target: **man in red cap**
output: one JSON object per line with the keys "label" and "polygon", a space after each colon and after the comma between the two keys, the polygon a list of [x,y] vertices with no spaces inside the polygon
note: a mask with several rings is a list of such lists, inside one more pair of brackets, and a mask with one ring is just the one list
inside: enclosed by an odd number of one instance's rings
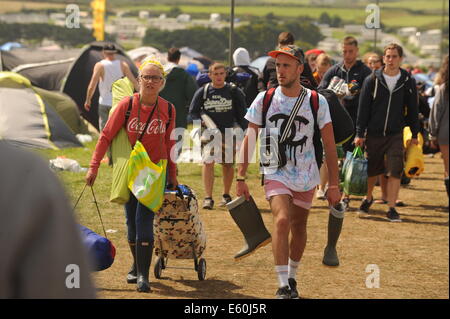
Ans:
{"label": "man in red cap", "polygon": [[[272,235],[272,249],[279,282],[279,288],[276,293],[277,298],[282,299],[298,298],[296,273],[306,245],[307,233],[307,220],[316,187],[320,181],[318,164],[316,160],[313,139],[316,124],[320,131],[324,146],[329,174],[328,201],[333,207],[340,201],[340,193],[338,187],[338,174],[337,157],[331,120],[328,104],[325,98],[319,94],[319,106],[315,120],[310,101],[312,91],[301,85],[300,76],[304,68],[304,55],[300,48],[293,45],[289,45],[268,53],[275,59],[277,78],[279,85],[275,90],[263,124],[263,101],[266,93],[261,92],[254,100],[245,117],[249,122],[247,134],[241,147],[236,188],[237,196],[250,196],[248,187],[245,181],[247,168],[255,146],[258,129],[263,126],[268,134],[272,135],[274,131],[278,133],[274,140],[278,140],[288,132],[284,140],[285,150],[280,156],[287,160],[272,167],[263,167],[265,195],[270,204],[274,220]],[[289,122],[291,113],[295,114]]]}

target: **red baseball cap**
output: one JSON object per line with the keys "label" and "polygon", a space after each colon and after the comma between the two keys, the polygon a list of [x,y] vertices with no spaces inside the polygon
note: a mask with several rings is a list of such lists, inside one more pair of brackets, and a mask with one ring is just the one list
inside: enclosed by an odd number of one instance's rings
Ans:
{"label": "red baseball cap", "polygon": [[312,54],[316,54],[317,56],[323,53],[325,53],[325,51],[324,50],[316,49],[313,49],[309,50],[304,54],[308,55]]}

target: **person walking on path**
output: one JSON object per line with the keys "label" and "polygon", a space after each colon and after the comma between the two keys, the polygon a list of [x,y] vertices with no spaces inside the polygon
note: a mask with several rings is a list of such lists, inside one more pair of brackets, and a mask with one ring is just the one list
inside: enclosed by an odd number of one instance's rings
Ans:
{"label": "person walking on path", "polygon": [[[266,131],[278,130],[279,135],[284,133],[283,128],[290,129],[289,137],[286,143],[286,161],[284,167],[264,167],[264,187],[267,200],[269,201],[274,221],[272,235],[272,249],[279,288],[276,293],[276,297],[280,299],[298,298],[296,275],[307,241],[307,219],[312,203],[315,189],[320,181],[318,164],[316,160],[313,139],[316,124],[320,130],[329,171],[329,185],[327,195],[329,204],[334,207],[339,201],[341,196],[338,186],[338,174],[337,155],[328,103],[322,95],[318,94],[319,102],[316,120],[310,104],[311,91],[300,84],[300,78],[305,62],[301,48],[290,45],[268,53],[275,59],[277,75],[280,86],[275,90],[271,104],[268,110],[265,123],[263,123],[263,102],[265,93],[261,92],[250,107],[245,117],[249,122],[249,127],[241,148],[236,182],[236,192],[238,197],[244,195],[248,200],[250,195],[248,186],[245,181],[247,169],[255,147],[258,130],[263,125]],[[300,105],[292,126],[288,128],[287,123],[291,113],[296,104]]]}
{"label": "person walking on path", "polygon": [[387,198],[389,209],[386,217],[392,222],[400,222],[401,218],[395,208],[400,186],[400,180],[404,166],[403,129],[405,125],[411,127],[412,137],[410,143],[418,144],[417,136],[419,132],[418,107],[418,96],[415,81],[408,72],[400,68],[403,57],[403,48],[397,44],[393,43],[385,47],[383,58],[385,66],[381,69],[374,72],[372,76],[367,77],[364,81],[360,95],[356,129],[355,146],[366,147],[368,162],[368,191],[359,208],[359,218],[369,217],[369,209],[373,202],[372,194],[377,176],[383,174],[388,175],[387,192]]}
{"label": "person walking on path", "polygon": [[180,50],[177,48],[170,48],[167,55],[168,63],[163,67],[167,75],[165,88],[160,92],[160,96],[170,102],[175,106],[177,116],[175,124],[177,128],[187,128],[187,118],[189,106],[193,96],[197,88],[197,86],[193,78],[182,68],[178,64],[180,60],[181,54]]}
{"label": "person walking on path", "polygon": [[95,92],[97,85],[99,86],[99,103],[98,107],[99,123],[99,131],[101,132],[106,124],[112,104],[112,84],[117,80],[121,78],[125,75],[133,84],[136,91],[138,91],[139,87],[137,82],[129,67],[126,63],[116,59],[115,55],[117,50],[114,44],[106,44],[103,48],[103,53],[104,59],[95,64],[92,76],[88,86],[84,108],[88,111],[90,110],[92,98]]}
{"label": "person walking on path", "polygon": [[[222,163],[223,183],[224,186],[222,200],[219,206],[224,206],[233,199],[231,199],[230,192],[234,176],[234,159],[235,149],[234,145],[225,145],[225,131],[227,128],[232,129],[237,125],[244,130],[247,128],[247,122],[244,118],[246,110],[245,97],[241,89],[225,82],[226,73],[225,66],[220,63],[215,63],[209,67],[209,76],[212,82],[204,87],[199,88],[195,94],[190,107],[190,113],[193,120],[201,119],[201,113],[209,116],[220,132],[222,140],[218,141],[213,140],[212,143],[216,142],[220,144],[222,156],[218,160]],[[202,176],[206,195],[202,207],[209,210],[213,209],[214,203],[213,197],[214,175],[214,165],[217,160],[217,154],[209,153],[208,145],[203,150],[203,161]],[[232,148],[233,159],[230,162],[226,161],[226,150]],[[214,152],[215,147],[211,150]]]}
{"label": "person walking on path", "polygon": [[444,181],[448,197],[449,195],[449,84],[448,71],[449,56],[447,55],[444,59],[443,63],[437,77],[439,86],[435,93],[435,98],[431,109],[429,121],[430,131],[430,138],[434,147],[439,145],[444,163]]}
{"label": "person walking on path", "polygon": [[[352,83],[360,87],[366,77],[372,73],[372,72],[362,61],[358,60],[359,49],[357,40],[351,36],[346,36],[342,42],[342,49],[343,61],[332,66],[324,75],[318,87],[320,89],[327,89],[332,79],[336,76],[339,78],[344,80],[347,85]],[[342,103],[349,113],[353,121],[354,126],[356,125],[357,111],[358,111],[359,95],[360,91],[356,90],[342,98]],[[352,139],[349,139],[349,141],[343,144],[343,148],[344,152],[352,152],[354,147]],[[349,195],[345,195],[343,201],[348,208],[350,200]]]}
{"label": "person walking on path", "polygon": [[[141,65],[138,78],[140,86],[139,92],[133,95],[131,108],[127,123],[125,119],[130,105],[130,97],[124,98],[118,105],[110,117],[100,136],[91,160],[89,169],[86,176],[86,183],[92,187],[96,179],[101,159],[111,143],[121,128],[125,127],[130,144],[134,145],[139,138],[153,163],[157,163],[162,159],[168,159],[167,185],[177,186],[176,164],[169,154],[176,141],[169,139],[175,125],[175,107],[158,95],[165,83],[165,73],[162,65],[158,61],[148,60]],[[150,286],[148,278],[153,249],[153,226],[154,212],[139,202],[131,192],[130,199],[125,205],[125,211],[129,245],[134,261],[132,269],[127,277],[127,283],[137,283],[137,291],[142,292],[150,292]]]}

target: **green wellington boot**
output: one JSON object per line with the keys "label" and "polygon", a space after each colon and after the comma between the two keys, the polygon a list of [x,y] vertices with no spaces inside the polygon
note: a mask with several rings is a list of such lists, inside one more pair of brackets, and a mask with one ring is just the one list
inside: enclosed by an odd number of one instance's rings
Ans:
{"label": "green wellington boot", "polygon": [[150,266],[152,257],[153,247],[153,242],[149,243],[145,242],[136,242],[136,254],[137,276],[137,292],[150,292],[149,273]]}
{"label": "green wellington boot", "polygon": [[341,232],[344,216],[345,209],[342,203],[340,203],[334,207],[330,207],[330,211],[328,225],[328,241],[324,251],[323,264],[330,266],[339,266],[339,261],[336,246],[338,240]]}
{"label": "green wellington boot", "polygon": [[248,256],[259,248],[264,246],[271,242],[271,236],[265,226],[259,210],[251,196],[248,202],[243,195],[226,205],[233,219],[241,231],[244,237],[244,247],[233,257],[237,260]]}
{"label": "green wellington boot", "polygon": [[133,263],[130,270],[127,275],[126,279],[128,284],[133,284],[137,283],[137,277],[136,258],[136,243],[130,242],[129,243],[130,250],[133,258]]}

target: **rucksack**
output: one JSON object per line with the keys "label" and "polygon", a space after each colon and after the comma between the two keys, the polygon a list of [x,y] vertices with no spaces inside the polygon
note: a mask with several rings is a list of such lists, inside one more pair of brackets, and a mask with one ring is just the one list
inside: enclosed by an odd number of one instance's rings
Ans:
{"label": "rucksack", "polygon": [[[336,145],[341,145],[348,141],[354,135],[354,129],[353,122],[349,114],[339,101],[336,95],[333,91],[326,89],[317,90],[311,90],[310,104],[314,120],[314,127],[313,144],[314,146],[317,165],[320,170],[323,158],[323,146],[321,140],[321,133],[318,126],[317,115],[319,107],[319,94],[325,97],[329,105],[331,119],[333,123],[340,124],[338,125],[333,125],[334,136]],[[263,99],[262,120],[262,127],[265,127],[267,113],[270,107],[276,88],[271,88],[266,91]]]}
{"label": "rucksack", "polygon": [[253,101],[259,93],[258,88],[258,74],[254,71],[248,66],[237,66],[227,72],[227,81],[234,84],[242,90],[245,96],[247,107],[250,106]]}

